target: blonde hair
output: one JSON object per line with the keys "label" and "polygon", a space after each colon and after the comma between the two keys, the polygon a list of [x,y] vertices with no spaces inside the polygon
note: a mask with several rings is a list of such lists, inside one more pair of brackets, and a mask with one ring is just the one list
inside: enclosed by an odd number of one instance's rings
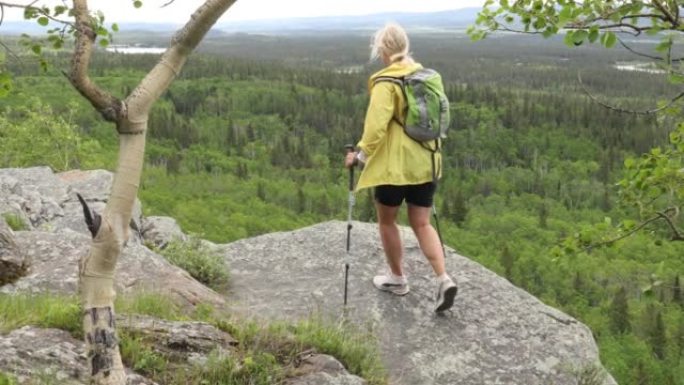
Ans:
{"label": "blonde hair", "polygon": [[388,23],[375,33],[371,40],[371,48],[370,61],[378,60],[384,54],[389,58],[389,62],[392,63],[407,59],[411,59],[409,52],[409,39],[404,29],[398,23]]}

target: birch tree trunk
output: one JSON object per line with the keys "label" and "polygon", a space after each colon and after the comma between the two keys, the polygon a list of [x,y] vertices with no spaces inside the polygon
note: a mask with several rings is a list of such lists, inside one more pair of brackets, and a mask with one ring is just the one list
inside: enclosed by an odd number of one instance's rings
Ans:
{"label": "birch tree trunk", "polygon": [[105,385],[122,385],[127,382],[119,350],[114,320],[114,277],[117,260],[129,236],[129,225],[142,171],[148,115],[153,104],[179,74],[187,58],[218,19],[237,0],[208,0],[196,10],[187,24],[174,35],[170,46],[159,61],[125,100],[119,100],[93,83],[88,76],[88,69],[96,36],[86,0],[74,0],[73,13],[75,18],[76,42],[69,77],[70,82],[93,106],[105,119],[115,124],[120,140],[118,163],[109,200],[102,215],[91,212],[83,200],[86,221],[93,237],[90,251],[80,260],[79,271],[80,292],[83,309],[83,324],[87,355],[92,384]]}

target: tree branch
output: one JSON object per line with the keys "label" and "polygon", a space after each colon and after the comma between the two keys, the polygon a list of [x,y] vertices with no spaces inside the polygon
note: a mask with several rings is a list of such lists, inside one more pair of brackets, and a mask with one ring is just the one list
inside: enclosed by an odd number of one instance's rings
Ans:
{"label": "tree branch", "polygon": [[68,77],[70,82],[82,96],[86,98],[97,111],[102,115],[105,120],[112,122],[118,122],[125,113],[125,107],[123,103],[115,97],[99,88],[88,76],[88,69],[93,50],[93,44],[96,38],[96,34],[92,27],[86,0],[73,0],[74,6],[73,10],[75,19],[76,39],[75,46],[71,62],[71,71]]}
{"label": "tree branch", "polygon": [[[601,30],[615,29],[622,28],[627,28],[632,30],[632,32],[626,30],[620,29],[613,32],[620,33],[626,33],[635,36],[641,35],[641,33],[653,29],[649,26],[643,27],[639,27],[633,24],[620,22],[621,23],[615,23],[602,25],[598,25],[597,28]],[[564,28],[571,29],[581,29],[585,30],[590,28],[589,27],[586,22],[579,22],[577,23],[568,25]]]}
{"label": "tree branch", "polygon": [[614,111],[622,113],[626,113],[638,115],[649,115],[657,113],[668,108],[678,101],[684,97],[684,91],[683,91],[674,97],[665,105],[656,109],[646,110],[641,111],[624,109],[610,105],[601,101],[587,89],[581,78],[581,75],[578,71],[578,80],[584,92],[595,102],[604,107]]}
{"label": "tree branch", "polygon": [[675,213],[679,210],[673,207],[667,209],[662,212],[658,212],[657,215],[658,217],[663,219],[667,222],[673,233],[672,240],[675,241],[684,241],[684,236],[681,230],[677,228],[672,219],[667,213],[669,211],[674,211]]}
{"label": "tree branch", "polygon": [[166,3],[164,4],[159,8],[164,8],[170,5],[176,1],[174,0],[170,0]]}
{"label": "tree branch", "polygon": [[[638,56],[644,57],[653,60],[659,61],[663,61],[666,60],[662,57],[651,55],[641,52],[637,51],[631,47],[626,44],[623,40],[618,37],[618,42],[626,49],[630,52]],[[679,57],[681,58],[677,58],[671,59],[671,62],[680,62],[684,61],[684,57]]]}
{"label": "tree branch", "polygon": [[659,11],[660,10],[667,19],[672,25],[673,29],[677,28],[679,24],[679,20],[668,10],[666,6],[662,4],[660,0],[652,0],[652,2],[656,7]]}
{"label": "tree branch", "polygon": [[676,227],[671,218],[667,213],[671,211],[676,211],[676,208],[671,207],[659,212],[658,212],[653,216],[628,232],[622,235],[612,239],[587,246],[584,250],[588,250],[603,246],[609,246],[638,232],[649,224],[657,221],[661,219],[665,220],[673,232],[672,241],[684,241],[684,236],[681,230]]}
{"label": "tree branch", "polygon": [[[44,12],[43,8],[37,7],[32,6],[39,1],[35,0],[27,5],[23,5],[14,3],[0,2],[0,9],[4,15],[4,11],[3,7],[14,8],[30,9],[34,10],[39,14],[48,18],[49,19],[61,24],[69,25],[73,27],[74,25],[70,21],[59,19],[53,16],[48,12]],[[0,25],[3,23],[0,19]]]}

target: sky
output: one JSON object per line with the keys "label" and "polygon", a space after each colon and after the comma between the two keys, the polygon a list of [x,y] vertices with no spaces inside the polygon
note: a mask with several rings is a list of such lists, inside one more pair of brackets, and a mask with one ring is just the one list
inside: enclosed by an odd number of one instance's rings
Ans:
{"label": "sky", "polygon": [[[336,1],[322,0],[238,0],[220,20],[224,21],[237,20],[251,20],[342,15],[360,15],[390,12],[427,12],[458,9],[469,7],[480,7],[485,0],[340,0]],[[132,0],[89,0],[90,9],[103,11],[108,21],[117,22],[156,22],[185,23],[192,12],[203,3],[203,0],[175,0],[169,7],[159,8],[170,0],[143,0],[143,6],[139,9],[134,9]],[[21,11],[14,9],[5,9],[5,20],[23,20]],[[47,4],[53,6],[63,3],[58,0],[43,0],[36,4]],[[9,0],[8,3],[21,4],[30,4],[33,0]]]}

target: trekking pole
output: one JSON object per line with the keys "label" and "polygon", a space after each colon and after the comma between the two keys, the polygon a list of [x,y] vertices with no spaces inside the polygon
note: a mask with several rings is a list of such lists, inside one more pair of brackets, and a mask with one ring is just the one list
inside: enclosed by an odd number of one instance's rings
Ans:
{"label": "trekking pole", "polygon": [[[348,206],[347,229],[346,247],[345,270],[344,299],[344,305],[347,306],[348,280],[349,265],[350,253],[350,247],[352,223],[352,210],[355,202],[354,195],[354,166],[352,165],[349,169],[349,185],[348,189],[349,193],[348,198]],[[346,145],[345,147],[347,155],[355,150],[353,145]]]}
{"label": "trekking pole", "polygon": [[435,204],[433,202],[432,212],[433,210],[433,216],[435,220],[436,229],[437,231],[444,257],[446,260],[446,254],[442,236],[441,234],[437,212]]}

